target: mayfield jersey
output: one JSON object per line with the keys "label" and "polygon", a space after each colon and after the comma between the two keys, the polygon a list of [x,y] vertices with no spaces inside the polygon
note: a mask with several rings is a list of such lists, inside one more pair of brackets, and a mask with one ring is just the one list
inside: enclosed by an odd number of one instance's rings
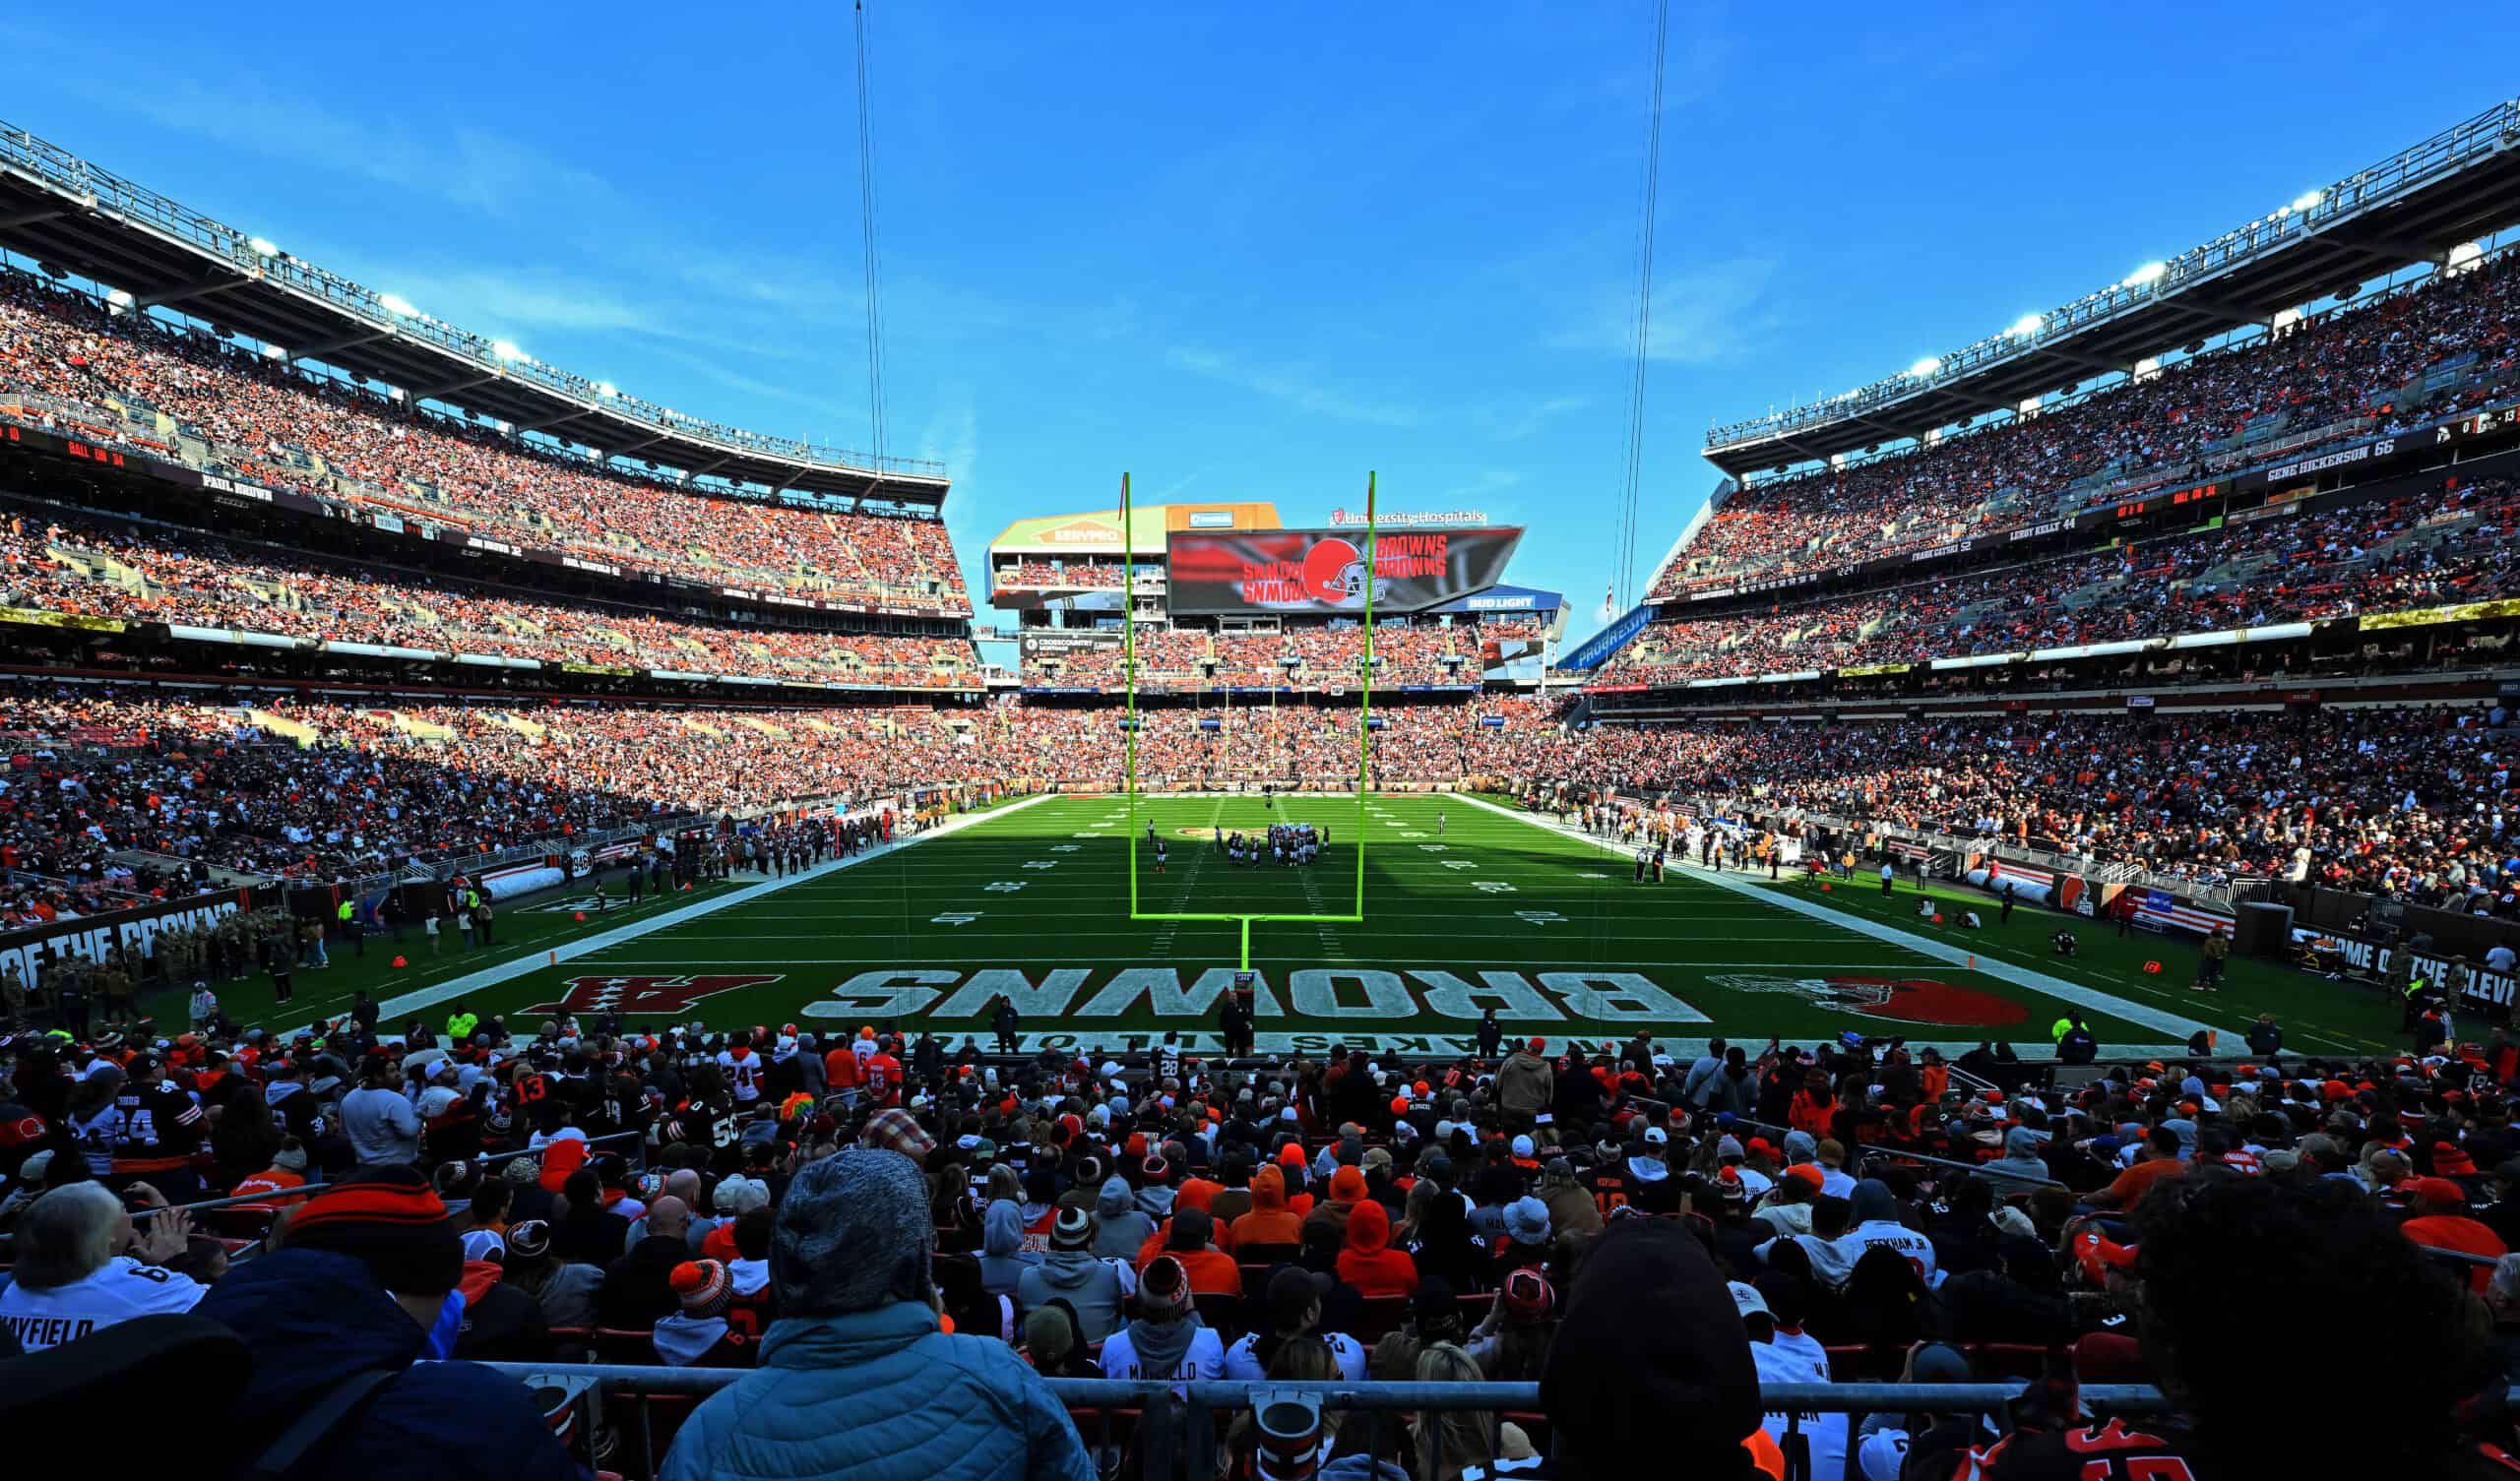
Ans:
{"label": "mayfield jersey", "polygon": [[30,1354],[68,1343],[96,1329],[144,1316],[189,1312],[208,1288],[177,1272],[140,1263],[129,1257],[115,1257],[90,1275],[66,1284],[36,1291],[18,1283],[0,1291],[0,1328],[9,1331]]}

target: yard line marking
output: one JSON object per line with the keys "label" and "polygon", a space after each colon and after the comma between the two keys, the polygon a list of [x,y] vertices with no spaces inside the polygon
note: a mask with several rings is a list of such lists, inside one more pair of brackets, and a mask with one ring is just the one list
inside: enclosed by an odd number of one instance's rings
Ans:
{"label": "yard line marking", "polygon": [[[379,1005],[380,1018],[403,1018],[451,1000],[510,982],[559,961],[573,961],[675,926],[877,859],[890,857],[904,849],[1016,813],[1049,799],[1048,793],[1007,805],[962,816],[876,849],[830,860],[798,873],[719,894],[670,911],[553,947],[538,948],[527,955],[392,998]],[[297,1030],[283,1030],[283,1038]]]}
{"label": "yard line marking", "polygon": [[[1987,956],[1977,957],[1975,970],[2004,982],[2158,1031],[2187,1038],[2217,1026],[2159,1010]],[[1827,922],[1950,966],[1963,966],[1976,955],[1858,916],[1851,916],[1727,874],[1700,874],[1701,881],[1808,919]],[[1609,852],[1627,852],[1615,843],[1605,843],[1574,830],[1510,811],[1475,797],[1464,797],[1465,802],[1556,835],[1576,839]],[[2220,1025],[2218,1031],[2240,1034],[2229,1025]]]}

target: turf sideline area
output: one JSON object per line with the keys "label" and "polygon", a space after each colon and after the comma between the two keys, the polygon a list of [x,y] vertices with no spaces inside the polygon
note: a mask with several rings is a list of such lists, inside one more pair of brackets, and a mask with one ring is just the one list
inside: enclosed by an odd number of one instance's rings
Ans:
{"label": "turf sideline area", "polygon": [[[394,1033],[393,1022],[472,993],[493,988],[555,964],[594,954],[836,873],[987,821],[1006,817],[1058,795],[1042,793],[1001,806],[986,808],[949,820],[932,829],[853,856],[833,859],[784,877],[769,879],[609,930],[583,936],[537,954],[530,953],[380,1003],[380,1027]],[[282,1032],[284,1038],[311,1026],[300,1022]]]}
{"label": "turf sideline area", "polygon": [[[1982,956],[1861,917],[1831,909],[1755,883],[1739,874],[1718,873],[1681,859],[1678,866],[1694,877],[1749,898],[1922,955],[1950,966],[1962,967],[2172,1035],[2175,1042],[2154,1045],[2110,1046],[2113,1055],[2185,1055],[2187,1041],[2197,1031],[2210,1029],[2236,1039],[2242,1035],[2232,1026],[2212,1024],[2157,1010],[1991,956]],[[1468,804],[1590,845],[1625,860],[1632,857],[1633,849],[1595,837],[1569,826],[1465,794],[1455,794]],[[2053,1058],[2052,1045],[2015,1043],[2015,1051],[2024,1059]]]}

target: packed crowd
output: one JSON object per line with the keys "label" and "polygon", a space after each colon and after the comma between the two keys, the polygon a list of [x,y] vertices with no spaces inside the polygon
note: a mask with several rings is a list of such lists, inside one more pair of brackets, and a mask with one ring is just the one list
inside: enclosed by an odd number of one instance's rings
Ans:
{"label": "packed crowd", "polygon": [[[963,710],[741,711],[581,705],[204,708],[145,699],[67,694],[0,704],[0,728],[16,757],[0,793],[0,866],[37,877],[12,906],[20,915],[78,909],[81,889],[133,889],[128,854],[277,876],[461,853],[667,817],[974,781],[1106,789],[1125,774],[1124,733],[1117,710],[998,704]],[[2204,882],[2276,876],[2490,913],[2520,913],[2520,801],[2507,710],[2407,709],[2266,713],[2048,715],[1787,727],[1718,722],[1566,730],[1553,703],[1495,695],[1465,704],[1377,706],[1372,774],[1389,784],[1533,778],[1587,792],[1742,800],[1759,808],[2012,841]],[[1358,712],[1332,707],[1142,710],[1136,746],[1140,777],[1159,785],[1345,785],[1356,769]]]}
{"label": "packed crowd", "polygon": [[1600,672],[1606,682],[1661,684],[1693,678],[1798,671],[2148,638],[2509,597],[2520,593],[2520,482],[2496,478],[2287,517],[2283,516],[2001,570],[1743,613],[1654,623]]}
{"label": "packed crowd", "polygon": [[2520,915],[2520,806],[2510,710],[2499,708],[2159,714],[2142,712],[1904,721],[1810,727],[1714,723],[1596,729],[1580,737],[1541,737],[1507,770],[1606,788],[1741,800],[1761,808],[2019,842],[2212,884],[2237,876],[2282,877],[2481,913]]}
{"label": "packed crowd", "polygon": [[602,560],[703,581],[723,581],[797,594],[971,611],[943,523],[699,496],[483,427],[455,422],[343,382],[314,377],[143,314],[110,314],[92,300],[29,275],[0,272],[0,401],[11,391],[96,407],[110,401],[162,414],[213,446],[219,471],[531,544],[554,543]]}
{"label": "packed crowd", "polygon": [[[1228,688],[1352,689],[1361,683],[1364,642],[1361,628],[1294,627],[1272,633],[1210,633],[1191,629],[1141,628],[1136,635],[1138,670],[1176,689],[1184,678]],[[1479,640],[1485,628],[1389,625],[1376,628],[1373,641],[1376,686],[1479,683],[1480,676]],[[1027,658],[1026,681],[1063,686],[1118,687],[1123,673],[1123,650],[1115,645],[1057,652],[1055,675],[1042,658]]]}
{"label": "packed crowd", "polygon": [[2403,424],[2420,408],[2396,402],[2401,387],[2445,361],[2473,355],[2473,377],[2420,410],[2429,417],[2506,398],[2520,375],[2520,272],[2507,255],[2419,289],[2338,309],[2229,350],[2179,361],[2154,377],[2118,383],[2039,414],[1949,437],[1915,453],[1747,487],[1731,498],[1656,585],[1654,600],[1754,575],[1778,575],[1935,545],[1963,535],[2035,523],[2062,512],[2055,501],[2077,481],[2097,475],[2176,469],[2245,432],[2280,427],[2296,433],[2343,423],[2358,431]]}
{"label": "packed crowd", "polygon": [[636,608],[569,603],[536,594],[396,574],[369,566],[335,568],[308,555],[219,539],[170,526],[116,524],[50,509],[13,513],[0,530],[0,602],[11,606],[382,646],[800,681],[864,683],[900,687],[945,687],[974,684],[975,659],[966,639],[726,625],[649,614]]}
{"label": "packed crowd", "polygon": [[[0,1231],[8,1241],[0,1344],[112,1367],[168,1329],[118,1326],[178,1313],[213,1319],[252,1358],[218,1430],[249,1455],[361,1367],[388,1373],[360,1423],[334,1432],[322,1473],[574,1480],[581,1471],[524,1388],[472,1364],[584,1359],[750,1371],[712,1399],[582,1439],[587,1458],[629,1475],[1089,1477],[1152,1463],[1131,1432],[1076,1423],[1040,1379],[1538,1383],[1537,1410],[1333,1415],[1286,1455],[1249,1421],[1188,1428],[1192,1473],[1430,1481],[1627,1475],[1647,1453],[1692,1477],[1783,1477],[1789,1444],[1816,1477],[1900,1481],[2084,1481],[2105,1474],[2227,1479],[2310,1464],[2460,1479],[2512,1473],[2513,1418],[2498,1398],[2520,1358],[2520,1155],[2507,1115],[2520,1049],[2502,1038],[2391,1060],[2295,1059],[2263,1020],[2251,1060],[2131,1064],[2071,1091],[2045,1088],[1997,1045],[1950,1061],[1894,1039],[1670,1056],[1644,1031],[1623,1045],[1510,1043],[1491,1018],[1476,1054],[1416,1063],[1332,1047],[1323,1059],[1203,1061],[1167,1044],[1128,1067],[1100,1052],[996,1058],[887,1022],[832,1035],[592,1018],[510,1022],[467,1009],[387,1025],[369,1003],[299,1033],[212,1024],[170,1042],[17,1034],[0,1045]],[[1767,1389],[1884,1380],[2025,1385],[2005,1414],[1787,1412]],[[2358,1378],[2353,1424],[2300,1424],[2297,1373],[2264,1355],[2326,1344],[2343,1329],[2390,1356]],[[2179,1410],[2133,1426],[2085,1420],[2078,1384],[2156,1383]],[[172,1205],[230,1189],[261,1201],[194,1216]]]}
{"label": "packed crowd", "polygon": [[1118,589],[1123,582],[1124,566],[1116,562],[1069,561],[1056,566],[1046,562],[1025,561],[993,568],[993,580],[1000,588],[1018,587],[1055,589]]}

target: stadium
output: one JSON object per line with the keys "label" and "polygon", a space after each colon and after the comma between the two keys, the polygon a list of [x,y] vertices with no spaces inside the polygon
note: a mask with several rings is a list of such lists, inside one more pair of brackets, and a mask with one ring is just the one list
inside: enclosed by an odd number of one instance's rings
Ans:
{"label": "stadium", "polygon": [[[2461,1476],[2520,1472],[2504,1392],[2520,1365],[2520,1152],[2510,1127],[2519,913],[2520,103],[2503,103],[2122,280],[1842,395],[1712,427],[1713,491],[1687,520],[1640,519],[1669,553],[1597,632],[1532,570],[1531,528],[1467,508],[1380,509],[1370,480],[1218,499],[1039,496],[977,551],[948,531],[957,468],[685,417],[280,249],[47,139],[0,124],[0,733],[1,1411],[85,1424],[170,1374],[247,1417],[220,1471],[605,1476],[1021,1475],[1888,1477],[2226,1476],[2269,1456]],[[2372,1436],[2269,1437],[2280,1381],[2199,1373],[2345,1331],[2383,1355]]]}

